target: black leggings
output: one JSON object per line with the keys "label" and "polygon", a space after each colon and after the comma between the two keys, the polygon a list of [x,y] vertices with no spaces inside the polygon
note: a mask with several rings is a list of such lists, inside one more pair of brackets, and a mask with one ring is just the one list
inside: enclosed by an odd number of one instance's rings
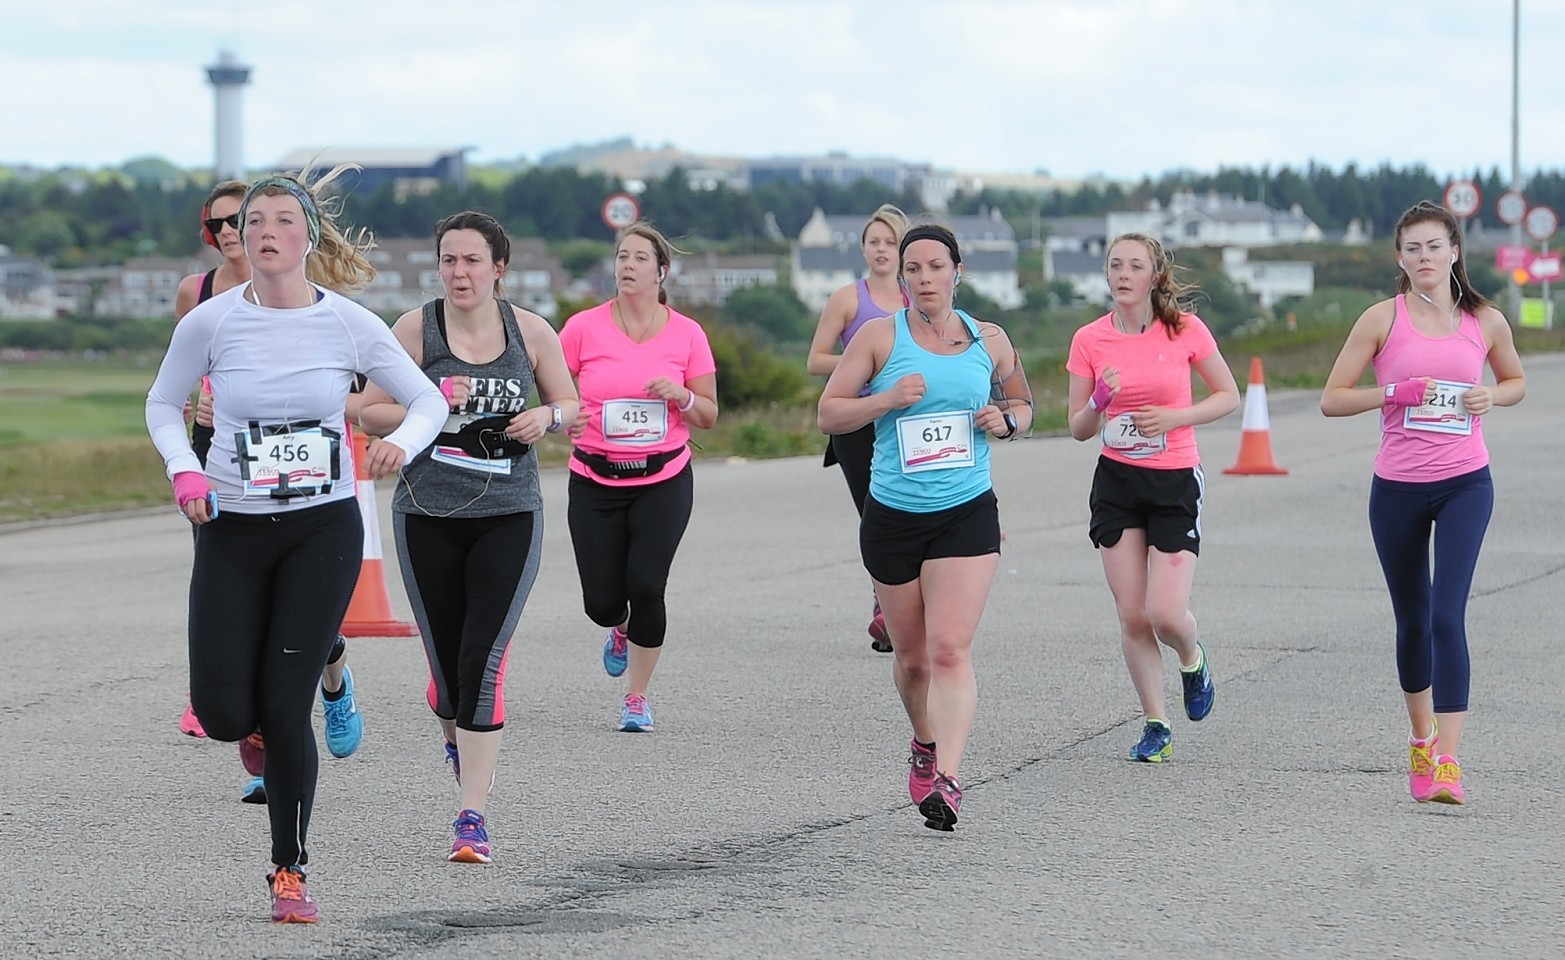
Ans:
{"label": "black leggings", "polygon": [[509,645],[538,571],[543,525],[542,513],[525,512],[491,517],[445,518],[399,513],[393,516],[394,535],[404,584],[422,636],[431,675],[426,697],[435,715],[465,730],[484,732],[502,729],[505,717],[503,687]]}
{"label": "black leggings", "polygon": [[875,439],[875,427],[873,423],[850,433],[831,435],[829,440],[832,456],[840,467],[848,485],[857,512],[862,516],[870,482],[870,472]]}
{"label": "black leggings", "polygon": [[318,757],[312,719],[316,690],[359,575],[363,549],[363,526],[357,502],[351,499],[295,511],[270,514],[225,512],[203,528],[197,542],[190,596],[189,643],[191,704],[210,739],[235,742],[258,730],[265,736],[265,778],[272,837],[272,862],[283,866],[307,863],[305,844],[317,781]]}
{"label": "black leggings", "polygon": [[597,483],[573,472],[569,482],[568,518],[587,616],[600,626],[613,626],[625,621],[628,607],[629,617],[627,632],[631,643],[651,649],[663,645],[667,624],[664,596],[671,563],[690,519],[693,502],[693,470],[688,463],[681,472],[666,480],[642,486],[611,486]]}

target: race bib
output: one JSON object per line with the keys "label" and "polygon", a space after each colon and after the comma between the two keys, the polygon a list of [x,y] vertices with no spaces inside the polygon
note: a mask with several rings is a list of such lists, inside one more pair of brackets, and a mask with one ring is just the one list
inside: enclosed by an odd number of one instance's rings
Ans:
{"label": "race bib", "polygon": [[602,407],[602,432],[606,440],[622,444],[649,445],[663,442],[667,433],[668,407],[666,401],[646,399],[616,399],[605,401]]}
{"label": "race bib", "polygon": [[1142,435],[1136,426],[1131,414],[1123,413],[1106,421],[1100,431],[1100,436],[1103,446],[1131,459],[1140,459],[1154,456],[1166,450],[1166,434],[1161,434],[1154,438],[1148,438]]}
{"label": "race bib", "polygon": [[279,499],[329,493],[338,475],[339,432],[318,426],[318,420],[306,423],[265,425],[253,422],[235,437],[244,495],[264,495]]}
{"label": "race bib", "polygon": [[1410,430],[1465,435],[1472,434],[1472,415],[1468,413],[1462,400],[1462,395],[1472,388],[1473,384],[1440,380],[1434,380],[1435,396],[1427,403],[1414,407],[1404,408],[1404,427]]}
{"label": "race bib", "polygon": [[463,469],[492,475],[507,476],[511,475],[513,459],[509,458],[494,459],[474,457],[460,447],[442,444],[438,442],[431,448],[430,459],[435,462]]}
{"label": "race bib", "polygon": [[902,472],[909,473],[970,467],[975,463],[973,444],[973,413],[969,411],[955,411],[935,414],[905,416],[897,419],[896,424],[899,452]]}

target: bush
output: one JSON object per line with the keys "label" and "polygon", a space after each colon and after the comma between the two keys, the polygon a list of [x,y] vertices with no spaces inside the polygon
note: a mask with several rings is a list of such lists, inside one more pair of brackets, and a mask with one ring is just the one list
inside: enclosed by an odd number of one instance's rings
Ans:
{"label": "bush", "polygon": [[730,409],[740,409],[758,404],[775,403],[790,405],[805,402],[806,381],[802,368],[780,360],[767,350],[755,333],[722,325],[711,325],[706,329],[717,368],[718,399],[721,406]]}

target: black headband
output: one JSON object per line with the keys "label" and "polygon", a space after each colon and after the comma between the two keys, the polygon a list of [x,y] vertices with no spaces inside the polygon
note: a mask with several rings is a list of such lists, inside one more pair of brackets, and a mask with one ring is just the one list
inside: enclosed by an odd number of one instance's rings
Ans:
{"label": "black headband", "polygon": [[955,264],[961,265],[961,256],[955,241],[948,231],[938,227],[927,225],[923,225],[912,228],[903,236],[899,248],[899,261],[903,256],[907,248],[912,242],[923,239],[931,239],[939,242],[948,248]]}

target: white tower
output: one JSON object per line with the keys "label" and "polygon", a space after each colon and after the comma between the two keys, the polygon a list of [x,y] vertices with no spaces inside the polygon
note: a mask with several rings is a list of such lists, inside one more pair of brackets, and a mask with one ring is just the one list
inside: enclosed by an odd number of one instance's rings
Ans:
{"label": "white tower", "polygon": [[241,94],[243,85],[249,82],[250,67],[238,63],[231,51],[221,51],[217,63],[206,68],[209,81],[214,88],[215,100],[214,127],[214,175],[217,180],[244,179],[241,143]]}

